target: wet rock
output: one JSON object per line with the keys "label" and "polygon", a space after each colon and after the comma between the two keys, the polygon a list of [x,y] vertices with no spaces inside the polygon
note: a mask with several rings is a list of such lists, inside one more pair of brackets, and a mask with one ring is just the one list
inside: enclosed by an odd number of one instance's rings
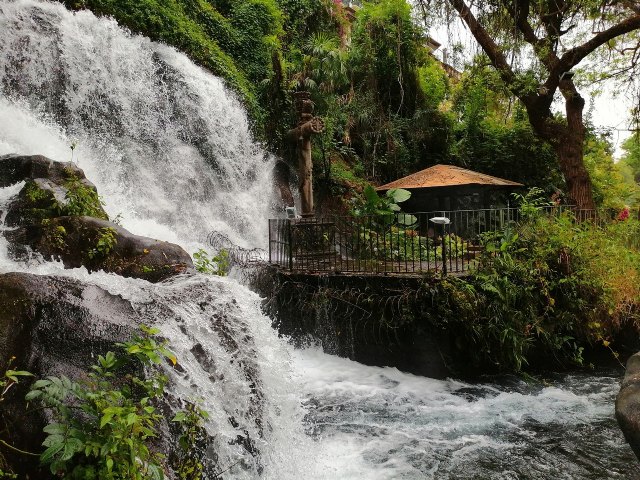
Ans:
{"label": "wet rock", "polygon": [[86,267],[91,271],[102,270],[128,277],[140,278],[153,282],[157,282],[178,274],[190,272],[194,270],[190,255],[177,245],[133,234],[112,222],[85,216],[73,216],[48,219],[38,225],[31,225],[5,234],[13,244],[27,245],[47,258],[61,259],[66,268]]}
{"label": "wet rock", "polygon": [[[122,352],[117,344],[131,339],[140,324],[153,326],[158,322],[176,323],[193,318],[174,302],[186,301],[186,305],[194,305],[197,299],[207,298],[207,309],[198,320],[211,329],[203,338],[203,327],[189,328],[186,335],[192,343],[196,362],[209,370],[221,389],[234,384],[229,374],[224,387],[222,371],[237,372],[240,377],[237,386],[249,396],[236,404],[220,405],[220,411],[234,417],[234,435],[219,438],[198,428],[196,448],[189,451],[190,458],[203,463],[205,478],[213,478],[230,465],[226,456],[223,465],[219,464],[218,452],[230,445],[237,445],[247,453],[236,469],[248,462],[259,472],[262,468],[260,447],[263,439],[264,396],[261,385],[257,353],[253,347],[255,341],[244,330],[244,319],[227,304],[216,305],[211,295],[222,291],[213,289],[209,281],[194,282],[193,278],[176,279],[174,296],[165,302],[151,301],[131,302],[100,287],[73,279],[20,273],[0,274],[0,369],[6,367],[7,359],[14,355],[13,367],[32,372],[39,378],[64,375],[75,381],[85,380],[91,364],[95,364],[98,355],[104,355],[107,351]],[[156,406],[162,416],[152,448],[166,455],[167,479],[179,478],[175,472],[185,457],[178,440],[184,432],[179,424],[171,421],[177,410],[185,408],[186,402],[195,400],[171,383],[193,375],[199,368],[189,368],[189,354],[183,350],[178,356],[178,362],[184,360],[183,369],[164,365],[169,378],[164,397]],[[43,426],[51,421],[46,410],[27,408],[23,399],[29,388],[29,378],[12,390],[0,409],[0,427],[11,434],[2,438],[18,448],[35,452],[42,452]],[[48,472],[36,471],[37,465],[31,457],[7,456],[20,478],[52,478]],[[219,338],[223,351],[220,357],[213,355],[213,350],[203,345],[205,337],[211,340]],[[147,285],[142,290],[154,291],[155,287]]]}
{"label": "wet rock", "polygon": [[45,219],[65,215],[89,215],[97,218],[109,219],[103,208],[95,186],[87,179],[83,171],[72,163],[57,162],[43,156],[23,156],[5,155],[0,158],[0,187],[6,187],[22,181],[26,182],[25,186],[9,206],[4,224],[11,227],[37,224]]}
{"label": "wet rock", "polygon": [[91,271],[102,270],[128,277],[140,278],[153,282],[157,282],[178,274],[193,271],[192,257],[180,247],[174,244],[136,235],[109,221],[95,186],[86,179],[83,171],[71,163],[57,162],[42,156],[21,156],[10,155],[0,157],[0,187],[5,187],[22,181],[26,182],[19,194],[8,204],[4,225],[17,229],[5,232],[5,237],[10,241],[12,254],[18,258],[29,253],[25,247],[29,247],[47,258],[61,259],[67,268],[87,267]]}
{"label": "wet rock", "polygon": [[[116,348],[115,343],[128,339],[137,328],[135,313],[128,302],[98,287],[69,279],[20,273],[0,274],[0,372],[4,372],[10,358],[14,357],[12,368],[30,371],[40,378],[50,375],[64,375],[74,378],[82,378],[90,364],[95,361],[94,356]],[[29,414],[23,399],[28,389],[29,380],[24,380],[7,395],[0,411],[0,424],[9,435],[3,438],[13,445],[26,451],[39,452],[44,437],[41,429],[47,422],[46,411],[31,409]],[[48,471],[33,471],[37,463],[27,456],[12,455],[7,457],[16,471],[22,474],[19,478],[51,478]]]}
{"label": "wet rock", "polygon": [[640,353],[637,353],[630,357],[626,365],[626,372],[622,383],[621,388],[616,400],[615,410],[617,421],[627,441],[640,461]]}
{"label": "wet rock", "polygon": [[22,181],[39,178],[45,178],[58,185],[62,185],[72,178],[77,178],[85,185],[95,190],[95,186],[87,180],[84,171],[71,162],[58,162],[41,155],[23,156],[10,154],[0,156],[0,187],[6,187]]}

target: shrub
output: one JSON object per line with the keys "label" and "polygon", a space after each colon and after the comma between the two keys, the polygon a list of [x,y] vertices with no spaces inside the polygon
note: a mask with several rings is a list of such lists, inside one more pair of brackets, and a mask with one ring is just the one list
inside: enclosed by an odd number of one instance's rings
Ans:
{"label": "shrub", "polygon": [[66,202],[64,205],[59,205],[59,214],[67,216],[88,216],[108,220],[108,218],[103,209],[104,202],[94,189],[84,184],[76,177],[73,177],[64,184],[68,191],[65,196]]}
{"label": "shrub", "polygon": [[[133,480],[162,479],[164,475],[162,466],[163,456],[150,450],[150,442],[156,435],[158,424],[162,416],[153,404],[163,396],[167,378],[156,371],[145,378],[133,373],[145,368],[149,371],[165,357],[175,364],[175,356],[168,350],[166,341],[158,342],[152,337],[158,330],[142,327],[143,334],[119,345],[124,351],[124,355],[117,355],[111,351],[99,356],[97,364],[93,365],[87,379],[77,382],[65,377],[49,377],[35,382],[25,399],[42,401],[43,406],[51,410],[55,421],[44,428],[47,437],[43,444],[47,448],[41,455],[41,463],[49,465],[52,473],[67,478],[98,479],[129,479]],[[188,410],[181,416],[186,426],[187,439],[195,421],[205,415],[200,411]],[[185,442],[187,448],[193,447]]]}
{"label": "shrub", "polygon": [[197,270],[201,273],[221,276],[225,276],[229,273],[230,265],[229,252],[224,249],[220,250],[217,255],[209,255],[205,250],[201,249],[193,254],[194,264]]}
{"label": "shrub", "polygon": [[640,286],[638,275],[640,264],[640,250],[629,241],[640,229],[638,222],[629,220],[600,225],[592,221],[578,222],[569,212],[558,215],[534,215],[529,211],[523,222],[508,228],[498,235],[485,237],[485,251],[480,267],[470,280],[480,295],[477,320],[472,323],[470,334],[487,359],[505,369],[518,371],[526,364],[530,348],[537,344],[560,360],[581,364],[583,348],[588,344],[599,344],[609,347],[611,341],[624,325],[630,324],[640,331],[640,317],[636,311],[640,301]]}

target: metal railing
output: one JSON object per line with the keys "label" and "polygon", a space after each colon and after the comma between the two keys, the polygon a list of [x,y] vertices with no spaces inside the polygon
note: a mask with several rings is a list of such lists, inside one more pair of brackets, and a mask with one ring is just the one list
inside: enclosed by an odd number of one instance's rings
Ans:
{"label": "metal railing", "polygon": [[[357,217],[335,216],[323,218],[297,219],[269,219],[269,262],[290,271],[311,272],[396,274],[439,272],[445,274],[460,274],[474,268],[483,249],[479,238],[485,233],[501,231],[519,221],[521,213],[517,208],[422,212],[409,214],[375,215]],[[595,219],[594,211],[577,211],[568,207],[545,207],[546,213],[556,215],[568,209],[573,210],[576,220]],[[451,221],[447,226],[432,222],[438,217],[446,217]]]}

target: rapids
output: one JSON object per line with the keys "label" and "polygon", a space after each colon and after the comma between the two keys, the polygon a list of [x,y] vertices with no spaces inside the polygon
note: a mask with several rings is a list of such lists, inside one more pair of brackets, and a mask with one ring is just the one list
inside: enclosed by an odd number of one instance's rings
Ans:
{"label": "rapids", "polygon": [[[97,285],[130,301],[134,308],[156,322],[178,356],[183,371],[171,373],[176,396],[200,400],[211,416],[206,428],[215,438],[219,468],[231,467],[221,478],[320,479],[517,479],[635,478],[635,460],[613,420],[613,403],[620,378],[607,373],[552,378],[546,386],[531,386],[510,378],[472,385],[454,380],[441,381],[404,374],[394,369],[370,367],[321,353],[316,347],[297,351],[277,335],[260,309],[260,298],[234,279],[194,275],[156,284],[83,269],[64,270],[58,262],[46,262],[34,255],[28,262],[15,262],[8,256],[6,242],[0,236],[0,273],[15,271],[66,276]],[[124,31],[111,19],[97,18],[89,12],[70,13],[61,4],[31,0],[0,0],[0,153],[42,154],[63,162],[73,158],[96,185],[111,217],[120,216],[123,226],[135,233],[178,243],[190,252],[204,247],[208,232],[219,231],[241,247],[264,247],[267,217],[273,216],[272,158],[252,139],[246,114],[222,81],[199,68],[174,49]],[[19,191],[21,185],[0,189],[0,206]],[[251,452],[236,440],[242,434],[254,441]]]}

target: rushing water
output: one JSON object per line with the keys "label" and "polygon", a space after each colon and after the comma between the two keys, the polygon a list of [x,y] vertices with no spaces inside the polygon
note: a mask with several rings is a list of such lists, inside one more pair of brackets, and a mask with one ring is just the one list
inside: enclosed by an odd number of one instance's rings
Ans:
{"label": "rushing water", "polygon": [[[546,385],[531,385],[509,378],[472,385],[453,380],[440,381],[367,366],[321,353],[318,349],[294,350],[277,335],[260,311],[260,298],[233,280],[200,276],[180,277],[158,285],[82,269],[64,270],[60,264],[35,258],[19,263],[8,258],[5,239],[0,238],[0,272],[17,271],[68,276],[100,286],[130,301],[139,313],[155,320],[179,357],[183,370],[174,374],[175,393],[185,398],[201,398],[212,419],[206,426],[215,437],[220,466],[242,465],[231,468],[222,478],[325,479],[528,479],[635,478],[635,459],[614,422],[613,403],[620,379],[607,373],[552,378]],[[71,143],[78,142],[73,158],[97,186],[111,216],[121,215],[122,224],[132,232],[176,242],[191,252],[201,247],[208,232],[219,231],[241,246],[260,247],[265,243],[265,219],[273,213],[272,160],[251,138],[244,110],[218,79],[200,69],[175,50],[121,30],[113,20],[95,18],[90,12],[70,13],[59,4],[25,0],[0,0],[0,153],[40,153],[64,162],[71,157]],[[233,439],[247,433],[259,453],[251,455]],[[21,185],[0,189],[0,206],[20,191]]]}

